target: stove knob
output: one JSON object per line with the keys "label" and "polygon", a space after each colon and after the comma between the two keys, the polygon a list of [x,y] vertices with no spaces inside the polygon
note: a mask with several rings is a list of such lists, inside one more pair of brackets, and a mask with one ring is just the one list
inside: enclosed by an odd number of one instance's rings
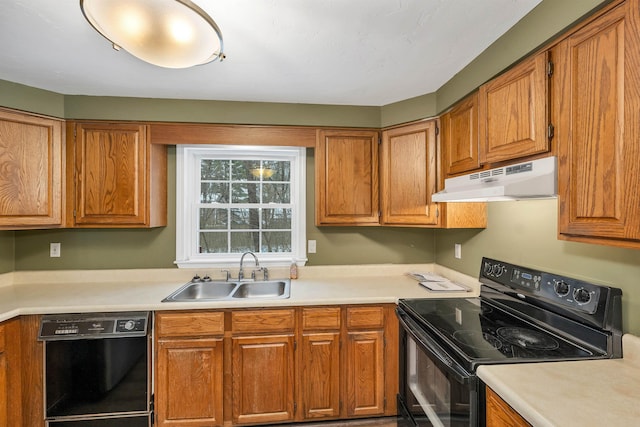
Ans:
{"label": "stove knob", "polygon": [[492,271],[492,265],[490,263],[486,262],[485,261],[484,270],[485,274],[487,275],[491,275]]}
{"label": "stove knob", "polygon": [[583,288],[577,288],[579,289],[575,289],[573,293],[573,297],[576,302],[580,304],[586,304],[590,302],[591,298],[591,293],[587,290]]}
{"label": "stove knob", "polygon": [[565,282],[561,280],[557,281],[554,280],[554,290],[557,295],[561,297],[563,297],[569,294],[570,289],[569,285]]}
{"label": "stove knob", "polygon": [[503,265],[494,265],[493,268],[493,274],[495,277],[499,277],[503,274],[506,269]]}

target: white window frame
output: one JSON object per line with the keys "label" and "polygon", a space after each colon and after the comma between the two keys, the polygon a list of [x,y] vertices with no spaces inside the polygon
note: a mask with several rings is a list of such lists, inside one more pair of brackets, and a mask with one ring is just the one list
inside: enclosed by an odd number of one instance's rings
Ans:
{"label": "white window frame", "polygon": [[179,268],[201,268],[227,266],[236,267],[240,261],[241,253],[223,254],[202,254],[197,252],[199,211],[199,194],[200,158],[213,155],[231,159],[247,157],[274,160],[287,160],[291,162],[291,177],[292,231],[292,253],[256,253],[262,266],[288,266],[293,262],[301,266],[307,262],[306,244],[306,148],[297,147],[205,145],[178,145],[176,151],[176,263]]}

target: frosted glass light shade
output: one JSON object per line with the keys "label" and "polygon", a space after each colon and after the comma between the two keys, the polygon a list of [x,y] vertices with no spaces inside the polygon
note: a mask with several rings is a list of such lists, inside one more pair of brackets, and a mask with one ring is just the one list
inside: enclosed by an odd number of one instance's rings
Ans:
{"label": "frosted glass light shade", "polygon": [[121,48],[142,60],[155,65],[168,68],[186,68],[207,63],[217,59],[224,60],[222,35],[216,24],[209,15],[189,0],[80,0],[80,6],[87,21],[117,49]]}

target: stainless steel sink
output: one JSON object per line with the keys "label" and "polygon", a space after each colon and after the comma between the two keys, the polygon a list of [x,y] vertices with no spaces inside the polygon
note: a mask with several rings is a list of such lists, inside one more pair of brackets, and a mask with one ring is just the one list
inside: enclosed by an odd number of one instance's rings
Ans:
{"label": "stainless steel sink", "polygon": [[280,281],[245,282],[240,284],[231,297],[235,298],[288,298],[290,293],[290,281]]}
{"label": "stainless steel sink", "polygon": [[290,280],[284,279],[282,280],[256,281],[245,281],[241,282],[233,281],[214,281],[192,282],[187,283],[161,301],[163,302],[184,302],[207,301],[218,301],[238,299],[285,299],[290,297]]}

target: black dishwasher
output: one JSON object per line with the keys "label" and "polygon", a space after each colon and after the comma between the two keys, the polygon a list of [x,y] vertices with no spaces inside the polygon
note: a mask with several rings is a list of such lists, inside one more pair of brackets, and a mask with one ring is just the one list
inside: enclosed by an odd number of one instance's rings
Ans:
{"label": "black dishwasher", "polygon": [[46,425],[50,427],[113,427],[117,426],[148,427],[152,425],[152,402],[150,389],[151,345],[149,312],[123,312],[119,313],[85,313],[43,316],[38,339],[44,341],[44,368],[45,388],[44,392]]}

